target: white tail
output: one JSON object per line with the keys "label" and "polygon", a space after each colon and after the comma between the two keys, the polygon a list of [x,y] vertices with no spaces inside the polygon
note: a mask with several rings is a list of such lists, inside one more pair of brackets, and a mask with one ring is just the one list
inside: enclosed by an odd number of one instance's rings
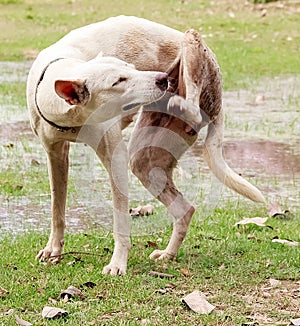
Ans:
{"label": "white tail", "polygon": [[209,167],[216,177],[229,188],[255,202],[265,203],[265,199],[261,192],[254,186],[232,170],[227,164],[224,159],[222,151],[223,127],[223,117],[221,112],[215,123],[210,123],[208,127],[207,137],[206,137],[203,155]]}

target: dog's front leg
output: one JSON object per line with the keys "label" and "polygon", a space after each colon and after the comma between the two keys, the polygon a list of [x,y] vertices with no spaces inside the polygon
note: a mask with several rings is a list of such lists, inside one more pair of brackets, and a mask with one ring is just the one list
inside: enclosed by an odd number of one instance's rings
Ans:
{"label": "dog's front leg", "polygon": [[65,217],[65,210],[67,189],[68,171],[68,164],[69,142],[63,141],[53,145],[45,146],[48,156],[48,170],[50,182],[51,196],[52,219],[50,236],[46,247],[40,251],[36,258],[39,259],[45,259],[50,258],[52,262],[60,262],[64,241]]}
{"label": "dog's front leg", "polygon": [[106,143],[104,148],[108,148],[105,157],[100,154],[109,174],[112,191],[113,209],[113,215],[114,219],[113,223],[114,249],[113,255],[109,264],[103,270],[103,274],[117,275],[121,275],[126,273],[128,254],[130,247],[130,222],[128,198],[128,153],[126,145],[121,137],[118,138],[118,143],[116,143],[116,139],[112,140],[109,136],[104,139]]}
{"label": "dog's front leg", "polygon": [[126,273],[128,253],[130,248],[130,220],[128,198],[128,153],[127,148],[122,138],[121,128],[117,122],[116,124],[109,126],[105,132],[97,130],[95,126],[86,126],[82,128],[80,133],[81,141],[83,141],[90,145],[96,152],[98,157],[100,158],[109,174],[112,192],[113,208],[113,225],[114,251],[110,263],[104,267],[103,272],[105,274],[116,275],[121,275]]}

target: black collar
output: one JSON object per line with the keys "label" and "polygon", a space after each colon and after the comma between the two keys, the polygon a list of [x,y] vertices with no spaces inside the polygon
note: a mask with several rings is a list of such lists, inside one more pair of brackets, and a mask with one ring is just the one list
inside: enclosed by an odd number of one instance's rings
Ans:
{"label": "black collar", "polygon": [[53,122],[49,120],[44,116],[39,107],[37,101],[37,94],[39,86],[42,81],[47,70],[51,64],[60,60],[64,59],[66,58],[56,58],[48,63],[48,64],[43,70],[40,77],[35,90],[35,102],[38,112],[43,119],[45,121],[50,125],[55,128],[59,131],[61,132],[70,131],[70,129],[73,133],[77,131],[76,130],[75,127],[72,127],[60,126]]}

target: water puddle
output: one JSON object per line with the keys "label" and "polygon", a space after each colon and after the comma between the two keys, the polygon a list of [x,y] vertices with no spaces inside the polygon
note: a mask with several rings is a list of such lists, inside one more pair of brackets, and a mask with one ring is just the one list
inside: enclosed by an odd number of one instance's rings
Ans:
{"label": "water puddle", "polygon": [[[226,110],[226,120],[224,154],[229,165],[235,170],[260,188],[269,200],[281,202],[284,207],[299,213],[300,205],[300,76],[295,76],[264,81],[249,90],[224,93],[224,106]],[[83,144],[71,147],[70,186],[72,190],[68,196],[67,223],[68,230],[82,230],[102,226],[111,228],[112,221],[111,193],[106,172],[93,152]],[[24,170],[31,169],[33,160],[40,164],[39,169],[46,169],[46,158],[43,148],[31,131],[25,107],[18,107],[9,95],[0,94],[0,107],[5,106],[8,101],[11,107],[15,105],[12,113],[0,113],[0,170],[5,172],[8,167]],[[229,201],[243,201],[244,199],[225,188],[211,175],[201,156],[202,144],[201,136],[199,141],[188,151],[180,161],[174,175],[177,185],[187,198],[208,214],[212,212],[216,205],[224,205]],[[28,229],[41,230],[50,229],[50,198],[48,193],[35,194],[24,196],[9,196],[0,194],[0,211],[1,231],[9,230],[15,233]],[[0,63],[0,83],[13,82],[25,82],[27,73],[31,63]],[[157,215],[133,220],[133,234],[150,233],[160,230],[171,223],[168,215],[161,216]],[[153,199],[134,176],[130,174],[130,195],[131,207],[150,202],[157,208],[161,204]],[[6,181],[0,179],[0,187]],[[21,113],[16,115],[15,110]],[[210,207],[211,211],[204,209]]]}

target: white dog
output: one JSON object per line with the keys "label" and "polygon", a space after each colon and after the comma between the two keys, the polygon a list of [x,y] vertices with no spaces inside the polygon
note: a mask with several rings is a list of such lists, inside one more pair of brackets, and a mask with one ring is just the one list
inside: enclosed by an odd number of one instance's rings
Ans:
{"label": "white dog", "polygon": [[[64,242],[66,193],[67,186],[69,142],[79,141],[87,143],[94,149],[108,171],[112,189],[115,247],[110,263],[104,268],[103,273],[114,275],[125,273],[130,242],[127,178],[128,152],[121,132],[132,120],[139,107],[144,107],[137,121],[129,146],[131,168],[147,189],[165,205],[174,218],[173,232],[166,250],[155,250],[150,257],[155,259],[174,258],[185,236],[190,221],[195,209],[177,189],[172,180],[172,171],[181,155],[196,140],[198,131],[203,125],[208,124],[208,131],[205,143],[204,156],[213,173],[230,188],[257,202],[265,202],[261,192],[231,170],[224,161],[222,154],[222,142],[223,120],[220,73],[214,55],[195,31],[189,30],[185,34],[162,25],[139,18],[120,16],[74,30],[39,54],[30,71],[27,86],[27,100],[33,129],[40,139],[47,153],[52,201],[52,226],[48,244],[36,257],[59,261]],[[173,94],[180,95],[174,97],[164,96],[168,86],[168,77]]]}

